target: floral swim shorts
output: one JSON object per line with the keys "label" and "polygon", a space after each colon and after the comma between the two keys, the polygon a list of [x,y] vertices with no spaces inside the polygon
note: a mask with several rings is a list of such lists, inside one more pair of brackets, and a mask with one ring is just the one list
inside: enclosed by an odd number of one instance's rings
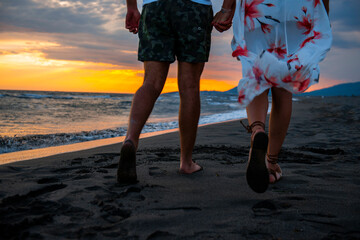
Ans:
{"label": "floral swim shorts", "polygon": [[142,10],[139,28],[139,39],[138,60],[143,62],[146,61],[153,61],[174,62],[176,57],[178,61],[194,63],[203,62],[207,62],[208,60],[210,49],[213,13],[212,6],[200,4],[187,0],[161,0],[144,5]]}

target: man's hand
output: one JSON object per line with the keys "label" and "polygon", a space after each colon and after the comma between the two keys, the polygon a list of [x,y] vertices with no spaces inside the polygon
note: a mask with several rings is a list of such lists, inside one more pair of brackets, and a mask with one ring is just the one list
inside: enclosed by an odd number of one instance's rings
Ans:
{"label": "man's hand", "polygon": [[136,34],[138,31],[140,18],[140,14],[137,8],[137,7],[133,8],[128,8],[128,9],[126,17],[126,21],[125,25],[126,29],[127,29],[134,34]]}
{"label": "man's hand", "polygon": [[220,32],[222,32],[228,30],[232,25],[232,20],[234,15],[235,7],[232,7],[231,11],[227,12],[220,11],[217,13],[216,14],[212,22],[213,26]]}

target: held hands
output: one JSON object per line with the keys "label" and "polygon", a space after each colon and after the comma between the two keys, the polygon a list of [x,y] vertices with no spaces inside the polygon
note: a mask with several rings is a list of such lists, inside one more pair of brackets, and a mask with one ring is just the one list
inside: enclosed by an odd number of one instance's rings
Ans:
{"label": "held hands", "polygon": [[128,8],[127,14],[126,17],[126,21],[125,25],[126,29],[127,29],[134,34],[137,34],[139,26],[140,16],[140,14],[137,8]]}
{"label": "held hands", "polygon": [[228,30],[232,25],[232,20],[234,15],[235,9],[233,6],[231,9],[223,9],[221,10],[217,13],[216,14],[212,22],[212,25],[220,32],[222,32]]}

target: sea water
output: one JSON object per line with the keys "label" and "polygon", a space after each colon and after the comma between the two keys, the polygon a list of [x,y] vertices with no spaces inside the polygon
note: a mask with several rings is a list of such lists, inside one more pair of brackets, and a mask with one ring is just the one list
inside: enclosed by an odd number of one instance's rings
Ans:
{"label": "sea water", "polygon": [[[124,136],[126,132],[133,94],[56,92],[34,91],[20,91],[0,90],[0,153],[4,153],[69,144],[93,140]],[[201,113],[199,124],[213,123],[246,117],[246,111],[240,108],[237,102],[237,95],[232,92],[217,92],[201,92]],[[143,129],[142,133],[178,128],[179,93],[165,93],[158,98],[151,115]]]}

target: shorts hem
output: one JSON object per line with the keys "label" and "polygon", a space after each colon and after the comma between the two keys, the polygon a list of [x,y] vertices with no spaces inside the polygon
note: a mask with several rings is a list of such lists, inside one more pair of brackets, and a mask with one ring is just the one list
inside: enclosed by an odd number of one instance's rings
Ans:
{"label": "shorts hem", "polygon": [[145,58],[138,58],[138,61],[144,62],[146,61],[150,61],[165,62],[169,62],[171,63],[175,62],[175,59],[161,59]]}
{"label": "shorts hem", "polygon": [[209,57],[201,59],[195,59],[189,60],[185,58],[177,57],[177,61],[183,62],[194,63],[198,63],[207,62],[209,61]]}
{"label": "shorts hem", "polygon": [[184,59],[177,59],[178,62],[182,62],[193,63],[204,63],[209,61],[207,60],[191,60],[191,61]]}

